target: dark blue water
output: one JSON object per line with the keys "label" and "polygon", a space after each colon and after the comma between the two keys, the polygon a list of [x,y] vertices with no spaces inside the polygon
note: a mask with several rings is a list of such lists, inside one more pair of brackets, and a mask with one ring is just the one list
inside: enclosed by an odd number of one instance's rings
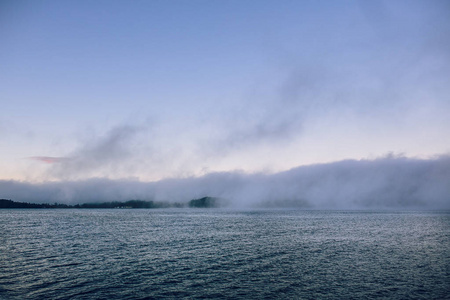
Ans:
{"label": "dark blue water", "polygon": [[93,299],[206,298],[357,299],[365,298],[416,299],[450,299],[450,213],[388,212],[269,211],[175,210],[72,210],[0,210],[0,299]]}

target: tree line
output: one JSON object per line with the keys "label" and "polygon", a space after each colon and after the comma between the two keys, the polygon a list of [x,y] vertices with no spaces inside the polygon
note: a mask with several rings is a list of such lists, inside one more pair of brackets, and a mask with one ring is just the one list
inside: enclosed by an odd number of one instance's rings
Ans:
{"label": "tree line", "polygon": [[217,198],[211,197],[205,197],[191,200],[186,204],[180,203],[148,201],[138,200],[129,200],[124,202],[116,201],[110,202],[86,203],[73,205],[56,203],[51,204],[47,203],[38,204],[38,203],[17,202],[6,199],[0,199],[0,208],[53,208],[65,209],[74,208],[144,208],[148,209],[161,208],[169,208],[173,207],[178,208],[184,207],[201,208],[205,208],[218,207],[218,203]]}

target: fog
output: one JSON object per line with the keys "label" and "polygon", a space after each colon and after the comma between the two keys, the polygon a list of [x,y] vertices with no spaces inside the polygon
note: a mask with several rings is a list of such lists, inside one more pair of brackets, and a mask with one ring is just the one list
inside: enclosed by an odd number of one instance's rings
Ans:
{"label": "fog", "polygon": [[64,203],[71,204],[91,202],[120,201],[133,199],[187,203],[191,199],[208,196],[221,198],[229,206],[235,208],[283,208],[294,207],[308,209],[450,209],[450,157],[445,155],[429,159],[419,159],[391,156],[371,160],[347,160],[331,163],[302,166],[286,171],[273,174],[233,172],[212,173],[199,177],[165,179],[157,182],[142,182],[130,179],[114,180],[98,178],[76,181],[64,181],[36,183],[7,180],[0,181],[0,198],[36,203]]}
{"label": "fog", "polygon": [[97,137],[82,144],[80,147],[69,153],[67,157],[59,158],[55,161],[51,161],[52,165],[48,172],[51,177],[66,180],[71,180],[78,179],[82,176],[94,177],[99,169],[109,172],[115,172],[120,162],[127,162],[132,155],[131,149],[136,135],[145,130],[144,127],[132,126],[130,125],[116,126],[101,137]]}

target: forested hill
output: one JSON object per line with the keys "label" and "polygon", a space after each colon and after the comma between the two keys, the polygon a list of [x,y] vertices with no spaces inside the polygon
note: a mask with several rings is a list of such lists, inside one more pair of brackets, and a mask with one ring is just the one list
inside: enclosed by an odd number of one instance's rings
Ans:
{"label": "forested hill", "polygon": [[57,203],[51,204],[45,203],[39,204],[35,203],[17,202],[5,199],[0,199],[0,208],[151,208],[167,208],[174,207],[178,208],[182,207],[201,208],[217,207],[218,203],[217,198],[209,197],[205,197],[198,199],[193,199],[186,203],[179,203],[161,202],[137,200],[131,200],[123,202],[116,201],[112,202],[86,203],[73,205],[61,204]]}
{"label": "forested hill", "polygon": [[21,202],[17,202],[10,200],[4,199],[0,199],[0,208],[69,208],[73,206],[68,205],[55,203],[53,204],[46,204],[48,203],[42,204],[31,203]]}
{"label": "forested hill", "polygon": [[57,203],[51,204],[45,203],[41,204],[21,202],[17,202],[10,200],[0,199],[0,208],[156,208],[173,207],[177,207],[177,204],[161,203],[156,203],[152,201],[131,200],[124,202],[117,202],[119,201],[112,202],[90,203],[86,203],[73,205],[61,204]]}

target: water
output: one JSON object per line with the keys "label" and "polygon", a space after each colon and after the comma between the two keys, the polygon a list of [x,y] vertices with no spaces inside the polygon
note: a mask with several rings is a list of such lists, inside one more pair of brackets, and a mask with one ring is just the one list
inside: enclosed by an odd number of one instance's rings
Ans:
{"label": "water", "polygon": [[267,211],[177,210],[93,210],[0,210],[0,299],[85,299],[220,298],[341,299],[380,298],[401,299],[450,299],[450,213],[388,212]]}

